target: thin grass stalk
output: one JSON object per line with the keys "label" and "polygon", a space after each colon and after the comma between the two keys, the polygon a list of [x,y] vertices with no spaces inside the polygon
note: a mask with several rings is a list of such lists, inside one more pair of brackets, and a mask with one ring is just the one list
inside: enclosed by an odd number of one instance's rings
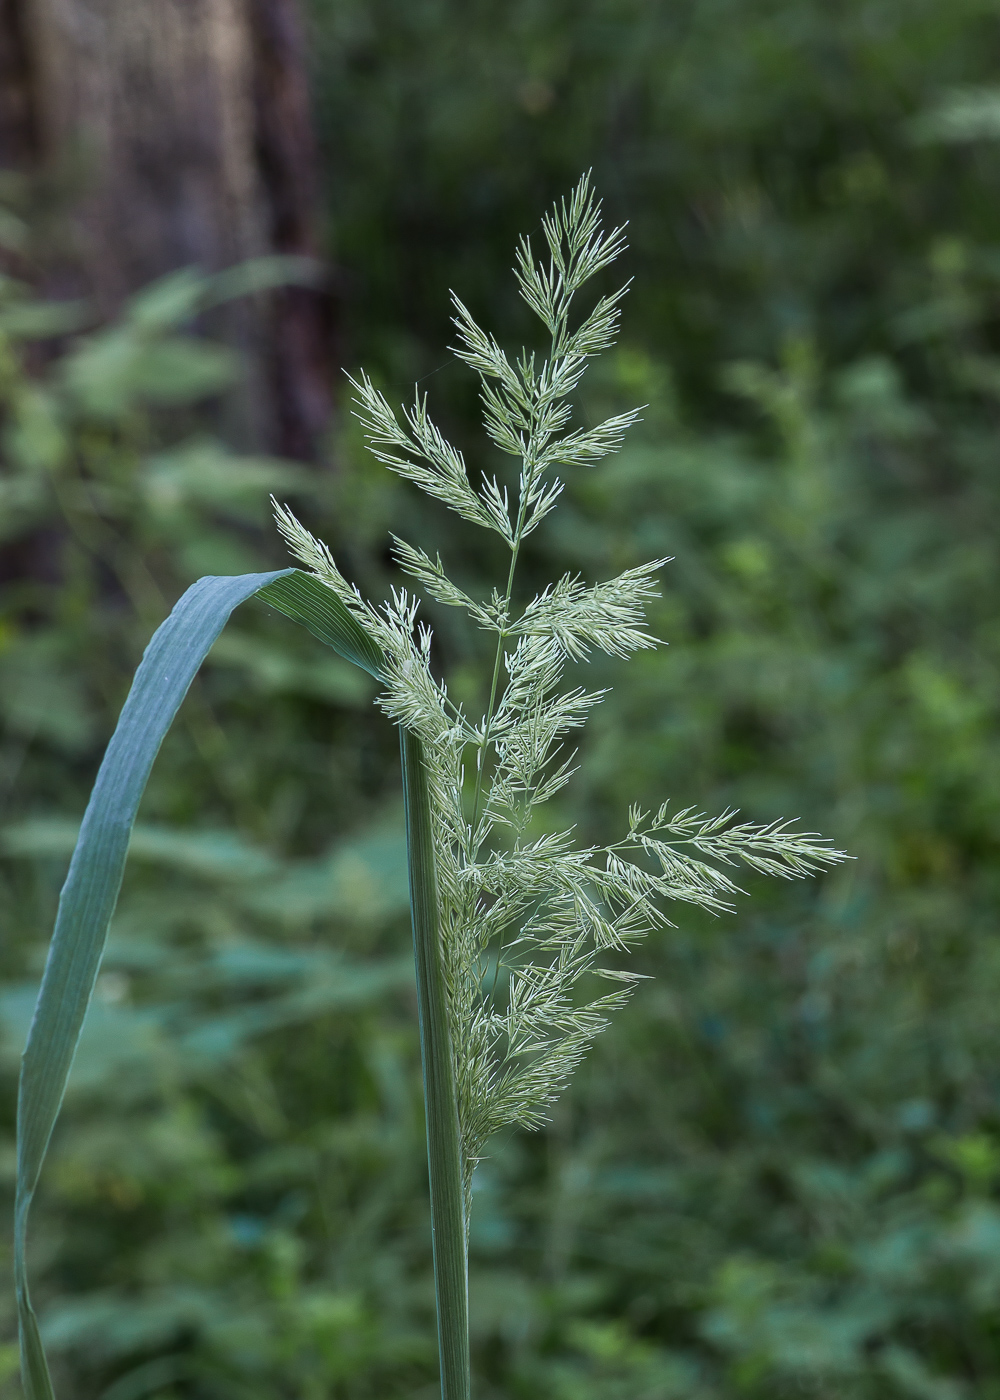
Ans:
{"label": "thin grass stalk", "polygon": [[408,729],[400,727],[410,892],[426,1120],[432,1233],[442,1400],[471,1400],[468,1300],[468,1266],[462,1154],[445,976],[440,939],[431,806],[421,740]]}

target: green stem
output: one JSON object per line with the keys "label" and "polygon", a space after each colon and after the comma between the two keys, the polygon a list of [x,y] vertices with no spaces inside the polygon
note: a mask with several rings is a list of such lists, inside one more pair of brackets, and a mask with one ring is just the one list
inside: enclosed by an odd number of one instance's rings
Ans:
{"label": "green stem", "polygon": [[[500,667],[503,650],[503,643],[508,633],[504,630],[500,630],[498,637],[491,687],[482,741],[479,752],[479,759],[471,825],[474,841],[478,818],[483,782],[493,720]],[[504,605],[504,614],[508,616],[512,595],[514,575],[518,556],[520,542],[518,538],[513,547]],[[519,519],[520,526],[523,507]]]}
{"label": "green stem", "polygon": [[[496,695],[504,641],[509,633],[505,630],[501,630],[498,637],[489,701],[480,751],[471,825],[472,838],[475,843],[481,796],[495,710]],[[526,518],[527,504],[536,468],[533,455],[523,461],[522,489],[520,493],[517,522],[513,533],[512,554],[504,602],[504,616],[509,619],[515,572]],[[559,319],[559,326],[552,334],[549,364],[554,359],[565,332],[565,308]]]}
{"label": "green stem", "polygon": [[421,740],[405,727],[400,729],[411,905],[426,1116],[434,1268],[437,1308],[442,1400],[471,1400],[468,1306],[468,1259],[462,1154],[444,964],[439,923],[430,798]]}

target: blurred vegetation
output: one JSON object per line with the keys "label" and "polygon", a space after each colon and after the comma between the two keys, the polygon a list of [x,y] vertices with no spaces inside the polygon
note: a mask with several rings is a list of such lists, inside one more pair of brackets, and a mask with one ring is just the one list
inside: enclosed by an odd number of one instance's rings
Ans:
{"label": "blurred vegetation", "polygon": [[[467,376],[445,363],[447,286],[517,344],[522,334],[509,269],[514,236],[591,164],[612,216],[630,219],[635,284],[621,349],[601,370],[585,415],[648,401],[644,424],[618,460],[575,479],[528,561],[537,580],[570,567],[592,580],[658,554],[673,554],[654,627],[671,645],[642,659],[590,725],[564,813],[598,838],[632,800],[737,807],[756,820],[795,811],[859,858],[810,888],[759,890],[733,919],[691,919],[634,958],[652,978],[600,1043],[545,1132],[502,1140],[477,1175],[472,1282],[478,1397],[571,1400],[989,1400],[1000,1395],[1000,955],[995,932],[1000,834],[1000,589],[996,543],[1000,512],[1000,88],[992,87],[1000,20],[986,0],[848,0],[836,8],[805,0],[614,0],[462,6],[442,0],[313,0],[316,108],[328,159],[329,245],[339,264],[348,348],[401,397],[416,377],[484,466]],[[434,1395],[432,1289],[395,741],[354,674],[254,603],[223,634],[153,772],[103,978],[39,1201],[34,1241],[39,1300],[65,1392],[82,1400],[341,1400]],[[240,370],[196,330],[199,312],[237,287],[182,275],[143,293],[117,326],[81,332],[83,309],[41,306],[9,282],[0,300],[2,843],[2,1183],[10,1195],[15,1066],[76,820],[143,643],[181,589],[197,575],[280,564],[265,496],[287,494],[369,592],[388,587],[385,533],[398,521],[476,580],[487,565],[465,534],[365,459],[347,423],[330,446],[336,473],[237,456],[207,433],[203,411]],[[429,609],[456,688],[472,686],[479,641]],[[0,1395],[16,1395],[10,1292],[1,1296]],[[589,680],[615,684],[617,666],[595,662]]]}

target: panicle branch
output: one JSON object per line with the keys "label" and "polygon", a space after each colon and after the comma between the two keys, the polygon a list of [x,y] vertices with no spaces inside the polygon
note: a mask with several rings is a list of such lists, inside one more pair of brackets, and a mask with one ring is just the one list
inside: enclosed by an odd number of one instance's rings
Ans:
{"label": "panicle branch", "polygon": [[476,494],[469,483],[463,455],[448,442],[426,412],[426,399],[416,395],[412,407],[404,412],[406,427],[402,426],[382,393],[375,388],[363,372],[358,380],[350,380],[356,392],[354,413],[362,423],[364,435],[374,456],[392,471],[411,482],[470,522],[499,533],[509,541],[511,537],[511,525],[506,511],[494,501]]}
{"label": "panicle branch", "polygon": [[662,558],[626,571],[615,579],[587,588],[580,579],[565,575],[528,604],[514,630],[525,636],[549,637],[574,661],[584,660],[593,646],[607,654],[624,659],[633,651],[657,646],[659,640],[641,629],[647,603],[659,595],[652,578],[670,559]]}

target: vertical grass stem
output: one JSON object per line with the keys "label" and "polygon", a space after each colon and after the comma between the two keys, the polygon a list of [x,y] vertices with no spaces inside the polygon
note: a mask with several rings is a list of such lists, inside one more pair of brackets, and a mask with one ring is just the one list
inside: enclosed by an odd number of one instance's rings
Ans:
{"label": "vertical grass stem", "polygon": [[425,1100],[433,1250],[441,1375],[442,1400],[471,1400],[468,1308],[468,1268],[462,1156],[444,966],[440,938],[430,798],[421,740],[411,732],[400,728],[411,906]]}

